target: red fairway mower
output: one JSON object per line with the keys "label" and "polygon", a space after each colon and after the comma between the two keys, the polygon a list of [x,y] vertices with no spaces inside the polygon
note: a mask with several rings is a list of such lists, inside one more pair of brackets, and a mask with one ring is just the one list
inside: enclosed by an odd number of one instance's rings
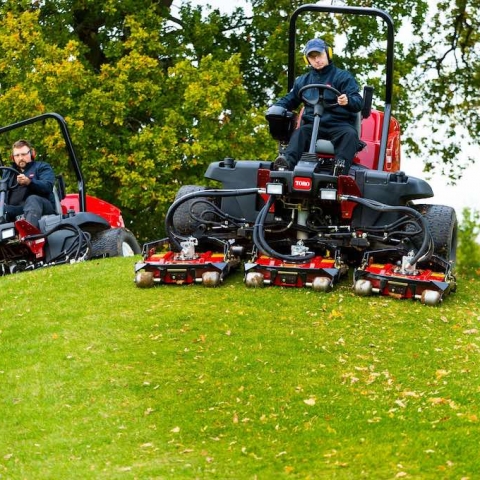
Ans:
{"label": "red fairway mower", "polygon": [[5,206],[8,193],[17,187],[16,179],[18,172],[9,166],[0,166],[0,276],[43,267],[108,256],[131,256],[140,252],[140,246],[132,233],[125,227],[121,212],[116,206],[97,198],[87,195],[82,173],[71,140],[65,121],[61,116],[55,113],[47,113],[0,128],[3,148],[10,152],[12,143],[20,138],[30,138],[35,145],[35,138],[43,139],[43,127],[53,119],[60,131],[65,148],[64,152],[50,156],[48,160],[54,169],[57,176],[54,191],[56,202],[56,213],[41,217],[38,229],[22,218],[18,218],[14,221],[6,221]]}
{"label": "red fairway mower", "polygon": [[[379,9],[323,5],[303,5],[294,12],[290,20],[288,86],[289,91],[295,79],[297,18],[302,14],[330,15],[370,16],[382,21],[386,28],[385,98],[383,109],[372,109],[373,88],[364,87],[365,106],[358,118],[359,135],[363,144],[348,175],[335,175],[333,157],[333,145],[325,140],[314,140],[293,170],[274,170],[272,162],[228,158],[211,164],[204,175],[207,179],[217,181],[222,188],[212,189],[194,185],[182,186],[164,221],[169,238],[144,245],[143,260],[135,266],[137,286],[146,287],[159,283],[203,283],[209,286],[217,286],[232,269],[244,261],[244,279],[247,287],[270,285],[295,288],[304,287],[323,292],[330,290],[353,267],[353,290],[358,295],[380,294],[398,298],[417,299],[428,305],[435,305],[456,288],[453,270],[456,255],[457,223],[454,209],[447,206],[422,204],[421,200],[434,196],[431,187],[423,180],[409,176],[400,170],[400,125],[392,115],[394,22],[387,13]],[[279,153],[283,152],[293,130],[298,124],[298,115],[279,107],[271,107],[267,114],[271,134],[279,143]],[[324,94],[333,87],[317,84],[304,87],[316,91],[312,104],[315,112],[314,133],[318,127],[325,104]],[[167,253],[158,254],[156,248],[168,246]],[[222,259],[217,262],[212,252],[216,252]]]}

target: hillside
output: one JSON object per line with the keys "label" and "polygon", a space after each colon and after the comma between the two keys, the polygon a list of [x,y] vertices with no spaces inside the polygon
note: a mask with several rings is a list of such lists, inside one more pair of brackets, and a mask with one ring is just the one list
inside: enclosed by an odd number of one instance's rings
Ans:
{"label": "hillside", "polygon": [[196,286],[165,286],[139,290],[133,283],[133,258],[116,258],[50,268],[0,278],[1,406],[0,477],[11,479],[154,479],[238,479],[319,478],[354,479],[419,478],[423,479],[476,478],[479,439],[480,277],[459,277],[458,291],[437,307],[426,307],[416,302],[374,297],[355,298],[347,281],[328,294],[273,288],[253,290],[244,287],[240,271],[215,290]]}

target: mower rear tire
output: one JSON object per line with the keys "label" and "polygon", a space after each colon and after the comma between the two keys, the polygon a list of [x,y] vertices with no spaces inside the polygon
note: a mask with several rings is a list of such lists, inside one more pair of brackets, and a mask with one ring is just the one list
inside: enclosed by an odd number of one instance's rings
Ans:
{"label": "mower rear tire", "polygon": [[328,292],[332,287],[332,283],[329,277],[315,277],[313,280],[312,284],[312,288],[314,291],[323,292]]}
{"label": "mower rear tire", "polygon": [[216,287],[220,284],[221,280],[220,273],[216,271],[207,271],[209,272],[204,272],[202,275],[202,282],[205,287]]}
{"label": "mower rear tire", "polygon": [[354,287],[354,291],[357,295],[362,296],[368,296],[372,294],[372,285],[371,281],[363,279],[360,279],[355,282]]}
{"label": "mower rear tire", "polygon": [[95,234],[92,238],[91,242],[92,246],[92,253],[91,257],[95,258],[102,257],[130,257],[141,253],[141,248],[132,232],[125,228],[112,228]]}
{"label": "mower rear tire", "polygon": [[[178,206],[173,215],[173,225],[175,232],[181,235],[192,235],[202,223],[192,217],[190,211],[197,217],[201,217],[203,212],[206,208],[206,204],[200,203],[193,204],[199,200],[207,198],[205,197],[198,197],[186,201]],[[178,191],[175,198],[175,201],[191,193],[207,190],[204,186],[191,185],[183,185]],[[213,214],[207,214],[204,218],[207,220],[213,220]]]}
{"label": "mower rear tire", "polygon": [[143,271],[142,272],[138,272],[135,277],[135,283],[138,288],[150,288],[154,286],[154,281],[153,272]]}
{"label": "mower rear tire", "polygon": [[254,288],[263,287],[264,285],[264,276],[262,273],[258,272],[248,272],[245,278],[245,282],[246,286],[250,288]]}
{"label": "mower rear tire", "polygon": [[440,292],[433,290],[427,289],[422,292],[421,299],[421,303],[428,306],[434,306],[436,305],[440,302],[441,298]]}

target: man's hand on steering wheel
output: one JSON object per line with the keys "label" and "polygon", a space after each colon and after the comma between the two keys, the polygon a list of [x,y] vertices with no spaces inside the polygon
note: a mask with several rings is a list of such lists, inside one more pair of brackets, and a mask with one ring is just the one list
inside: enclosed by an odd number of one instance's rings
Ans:
{"label": "man's hand on steering wheel", "polygon": [[337,97],[337,101],[338,105],[343,106],[349,105],[348,104],[348,96],[345,94],[343,94]]}

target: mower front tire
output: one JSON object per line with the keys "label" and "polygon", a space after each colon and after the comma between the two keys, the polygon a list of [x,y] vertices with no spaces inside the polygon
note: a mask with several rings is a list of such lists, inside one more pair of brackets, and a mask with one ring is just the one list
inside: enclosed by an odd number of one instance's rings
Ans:
{"label": "mower front tire", "polygon": [[[442,205],[420,204],[412,207],[423,215],[428,225],[434,244],[434,253],[448,262],[456,263],[457,234],[458,226],[455,210],[451,207]],[[420,247],[423,240],[422,236],[418,235],[412,239],[416,247]]]}
{"label": "mower front tire", "polygon": [[[173,225],[175,232],[181,235],[192,235],[201,223],[200,221],[192,217],[192,213],[197,217],[201,218],[204,211],[208,207],[203,203],[195,203],[202,199],[206,199],[206,197],[196,197],[196,198],[188,200],[178,206],[173,215]],[[204,186],[190,185],[183,185],[178,191],[175,198],[175,201],[191,193],[207,190]],[[208,214],[203,218],[206,220],[212,220],[212,214]]]}

